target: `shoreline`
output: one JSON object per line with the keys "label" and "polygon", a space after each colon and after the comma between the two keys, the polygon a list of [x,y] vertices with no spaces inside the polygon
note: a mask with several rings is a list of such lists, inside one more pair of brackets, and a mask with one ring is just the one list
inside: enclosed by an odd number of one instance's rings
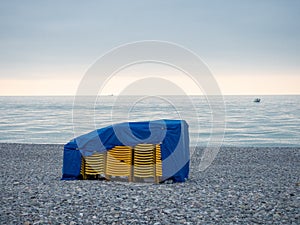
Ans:
{"label": "shoreline", "polygon": [[299,212],[300,170],[300,147],[222,147],[216,158],[210,167],[203,172],[196,171],[204,147],[196,150],[191,159],[190,176],[186,183],[164,184],[158,185],[122,182],[90,181],[61,181],[63,144],[34,144],[0,143],[0,149],[2,157],[1,169],[2,173],[1,180],[2,186],[0,220],[0,224],[43,224],[47,223],[64,224],[158,224],[208,224],[239,224],[243,223],[282,224],[297,224],[300,218]]}
{"label": "shoreline", "polygon": [[[257,148],[276,148],[274,149],[281,148],[289,148],[300,149],[300,145],[298,146],[293,146],[289,145],[285,146],[275,146],[271,145],[265,146],[258,146],[254,145],[244,146],[226,145],[223,145],[219,148],[250,148],[248,149]],[[68,141],[64,142],[66,143],[33,143],[15,142],[0,142],[0,145],[35,145],[39,146],[39,145],[43,146],[47,145],[52,146],[64,146]],[[190,148],[198,148],[203,149],[207,146],[196,146],[192,145],[194,146],[190,146]]]}

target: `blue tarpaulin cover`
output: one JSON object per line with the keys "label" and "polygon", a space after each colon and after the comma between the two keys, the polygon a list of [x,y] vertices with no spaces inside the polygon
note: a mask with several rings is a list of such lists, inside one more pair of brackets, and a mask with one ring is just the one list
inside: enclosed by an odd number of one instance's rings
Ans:
{"label": "blue tarpaulin cover", "polygon": [[91,155],[96,152],[102,153],[116,146],[133,146],[144,143],[153,144],[161,144],[162,168],[163,175],[161,180],[171,179],[175,182],[183,182],[188,178],[190,157],[189,150],[189,143],[188,124],[183,120],[155,120],[157,121],[136,122],[122,123],[95,130],[89,133],[80,136],[67,143],[64,147],[62,176],[62,180],[75,180],[80,179],[81,157]]}

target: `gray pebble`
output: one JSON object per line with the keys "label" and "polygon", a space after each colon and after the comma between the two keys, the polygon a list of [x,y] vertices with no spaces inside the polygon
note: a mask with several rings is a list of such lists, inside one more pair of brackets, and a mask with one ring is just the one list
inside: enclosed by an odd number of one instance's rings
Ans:
{"label": "gray pebble", "polygon": [[158,185],[142,183],[136,183],[96,181],[60,181],[61,175],[63,145],[40,145],[10,144],[0,143],[1,155],[6,157],[1,164],[1,193],[0,224],[66,224],[70,225],[85,224],[228,224],[299,224],[299,198],[300,148],[245,148],[223,147],[210,167],[204,172],[196,171],[203,149],[198,148],[191,160],[190,179],[183,183],[173,183],[169,180],[167,183]]}

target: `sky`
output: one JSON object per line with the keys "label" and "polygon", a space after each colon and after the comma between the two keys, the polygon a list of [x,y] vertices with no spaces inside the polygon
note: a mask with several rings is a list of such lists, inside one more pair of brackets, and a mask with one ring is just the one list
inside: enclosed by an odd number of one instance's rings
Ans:
{"label": "sky", "polygon": [[[223,94],[259,95],[272,94],[300,94],[300,0],[229,0],[225,1],[219,0],[203,1],[199,0],[181,1],[177,0],[143,1],[134,0],[128,1],[77,1],[71,0],[31,1],[12,0],[0,2],[0,96],[17,95],[74,95],[82,78],[91,65],[100,57],[112,49],[130,42],[145,40],[159,40],[176,43],[194,52],[206,63],[216,80]],[[123,77],[111,79],[103,90],[103,94],[119,94],[122,88],[134,81],[134,73],[144,74],[149,69],[147,66],[120,72]],[[201,91],[185,75],[173,70],[154,66],[153,73],[161,73],[165,70],[165,79],[170,80],[189,94],[197,94]],[[140,91],[148,82],[140,82]]]}

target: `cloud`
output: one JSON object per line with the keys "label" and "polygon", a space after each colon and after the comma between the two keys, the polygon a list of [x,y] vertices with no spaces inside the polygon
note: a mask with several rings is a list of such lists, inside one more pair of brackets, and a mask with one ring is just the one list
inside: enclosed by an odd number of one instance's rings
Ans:
{"label": "cloud", "polygon": [[198,54],[218,76],[229,74],[236,76],[249,76],[243,74],[260,74],[260,76],[272,76],[276,70],[284,81],[286,73],[297,76],[300,72],[300,22],[300,1],[253,1],[249,2],[233,0],[223,2],[215,0],[211,1],[133,1],[129,3],[124,1],[92,1],[86,2],[68,1],[27,1],[23,3],[16,1],[5,1],[0,3],[0,80],[26,80],[31,79],[41,80],[74,79],[74,75],[79,80],[89,66],[100,56],[111,49],[121,44],[138,40],[151,39],[170,41],[183,45]]}

